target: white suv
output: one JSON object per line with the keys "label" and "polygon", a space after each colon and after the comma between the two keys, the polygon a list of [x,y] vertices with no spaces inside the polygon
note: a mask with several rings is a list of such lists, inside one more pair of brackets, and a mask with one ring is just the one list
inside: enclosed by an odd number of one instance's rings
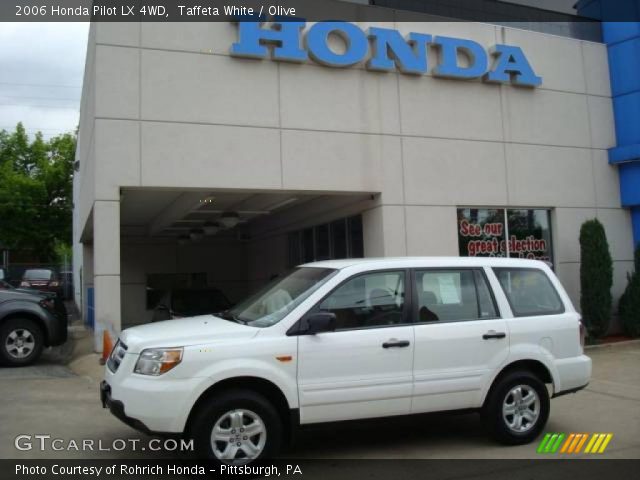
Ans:
{"label": "white suv", "polygon": [[103,405],[124,422],[143,431],[164,434],[183,434],[194,439],[198,455],[222,462],[240,464],[274,455],[283,441],[290,440],[298,425],[459,409],[476,409],[481,413],[491,434],[499,441],[510,444],[529,443],[541,432],[549,416],[550,398],[586,387],[591,373],[591,360],[583,354],[583,331],[579,316],[554,273],[543,262],[511,259],[436,257],[432,258],[358,259],[318,262],[298,267],[230,310],[220,313],[139,326],[123,331],[108,361],[100,391]]}

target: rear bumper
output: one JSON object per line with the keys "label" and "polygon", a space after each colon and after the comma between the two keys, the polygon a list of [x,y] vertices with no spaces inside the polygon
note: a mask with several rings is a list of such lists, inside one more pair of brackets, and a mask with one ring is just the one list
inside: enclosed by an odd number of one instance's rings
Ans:
{"label": "rear bumper", "polygon": [[558,375],[558,381],[554,389],[554,397],[567,393],[571,393],[586,387],[590,380],[592,369],[592,363],[590,358],[584,354],[580,356],[557,360],[555,363]]}
{"label": "rear bumper", "polygon": [[552,398],[554,398],[565,395],[575,393],[587,387],[588,383],[587,384],[574,388],[557,392],[553,394]]}

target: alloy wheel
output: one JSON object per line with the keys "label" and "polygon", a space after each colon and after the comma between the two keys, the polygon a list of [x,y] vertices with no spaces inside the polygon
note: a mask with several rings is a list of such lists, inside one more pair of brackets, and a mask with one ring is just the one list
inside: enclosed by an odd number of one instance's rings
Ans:
{"label": "alloy wheel", "polygon": [[534,427],[540,415],[540,399],[538,394],[535,389],[528,385],[521,384],[513,387],[504,398],[502,408],[502,413],[505,423],[510,430],[516,433],[525,433]]}
{"label": "alloy wheel", "polygon": [[16,328],[7,335],[5,342],[5,348],[7,352],[12,358],[19,359],[23,359],[29,356],[34,351],[35,345],[35,339],[33,334],[28,330],[24,328]]}
{"label": "alloy wheel", "polygon": [[264,422],[255,412],[244,409],[235,409],[222,414],[214,425],[211,434],[211,447],[216,458],[225,463],[241,465],[246,464],[258,458],[263,451],[266,443],[267,430]]}

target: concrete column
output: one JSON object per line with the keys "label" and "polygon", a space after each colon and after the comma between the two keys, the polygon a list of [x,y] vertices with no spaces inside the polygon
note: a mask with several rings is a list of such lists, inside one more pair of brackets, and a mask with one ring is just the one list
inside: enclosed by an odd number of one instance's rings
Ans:
{"label": "concrete column", "polygon": [[120,268],[120,201],[104,201],[98,200],[94,203],[93,212],[93,242],[94,247],[93,264],[94,269],[93,273],[95,293],[95,341],[96,351],[102,351],[102,337],[105,330],[115,339],[121,330],[121,291]]}
{"label": "concrete column", "polygon": [[407,255],[406,246],[406,231],[405,224],[404,207],[400,206],[386,206],[382,205],[374,208],[363,213],[363,231],[364,251],[365,257],[402,256]]}

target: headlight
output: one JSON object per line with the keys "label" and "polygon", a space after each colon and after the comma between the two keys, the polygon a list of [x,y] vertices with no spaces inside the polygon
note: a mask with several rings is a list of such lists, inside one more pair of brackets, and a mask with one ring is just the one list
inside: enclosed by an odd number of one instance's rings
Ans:
{"label": "headlight", "polygon": [[183,348],[160,349],[146,349],[142,351],[135,367],[134,372],[139,374],[157,376],[165,373],[179,364],[182,360]]}

